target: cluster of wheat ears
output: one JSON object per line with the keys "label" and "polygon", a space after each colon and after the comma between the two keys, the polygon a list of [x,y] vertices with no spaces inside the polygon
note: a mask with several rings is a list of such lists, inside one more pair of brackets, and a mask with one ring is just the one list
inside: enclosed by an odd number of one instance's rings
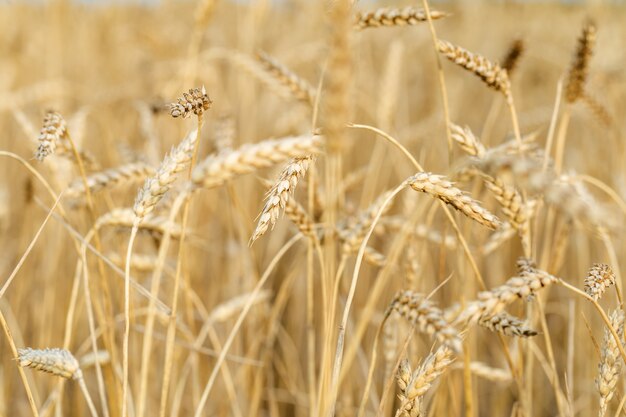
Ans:
{"label": "cluster of wheat ears", "polygon": [[[159,64],[145,73],[146,83],[165,77],[156,99],[110,91],[86,105],[65,96],[69,81],[43,83],[13,93],[2,108],[28,144],[0,154],[17,179],[0,188],[0,232],[14,249],[1,259],[0,320],[5,336],[0,348],[0,415],[121,417],[230,415],[235,416],[531,416],[618,415],[626,412],[622,367],[626,355],[620,255],[626,203],[620,194],[622,145],[615,144],[625,126],[592,83],[598,26],[587,17],[555,84],[522,67],[526,53],[542,64],[523,37],[513,40],[500,63],[447,38],[447,23],[467,9],[435,10],[428,5],[367,9],[348,0],[335,0],[323,6],[296,3],[324,36],[305,43],[307,27],[293,28],[291,59],[279,60],[268,40],[260,50],[254,38],[279,29],[261,25],[272,7],[290,13],[287,4],[226,5],[200,0],[191,12],[193,25],[174,25],[170,46],[186,36],[183,59],[152,61],[148,52],[134,69]],[[52,3],[50,49],[67,53],[63,19],[81,11],[64,2]],[[236,26],[242,48],[223,46],[216,41],[232,12],[247,22]],[[535,114],[523,103],[538,83],[554,98]],[[147,32],[113,34],[120,40],[142,38],[147,50],[165,48],[167,40]],[[166,19],[178,5],[142,12]],[[47,109],[38,135],[33,109],[41,113],[44,103]],[[25,368],[51,373],[59,379],[32,374]],[[95,36],[91,47],[112,47]],[[577,150],[569,141],[594,142]],[[116,19],[114,11],[101,22],[105,27]],[[138,16],[138,27],[156,24]],[[161,155],[162,144],[174,142],[170,150]],[[112,138],[124,131],[135,139]],[[99,33],[95,23],[83,33]],[[275,36],[289,38],[282,28]]]}

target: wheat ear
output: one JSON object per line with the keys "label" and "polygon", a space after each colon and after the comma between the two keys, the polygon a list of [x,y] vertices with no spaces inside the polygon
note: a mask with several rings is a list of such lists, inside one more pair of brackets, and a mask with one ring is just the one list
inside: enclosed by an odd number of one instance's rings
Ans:
{"label": "wheat ear", "polygon": [[[406,7],[402,8],[380,8],[373,11],[357,14],[354,26],[357,29],[362,29],[386,26],[399,26],[416,25],[420,23],[428,21],[426,13],[423,9],[419,9],[414,7]],[[431,19],[435,20],[447,17],[447,13],[431,9],[430,14]]]}
{"label": "wheat ear", "polygon": [[451,61],[460,66],[473,73],[483,80],[488,86],[503,93],[507,98],[511,96],[510,82],[506,71],[497,64],[490,61],[481,55],[475,54],[465,49],[443,40],[439,40],[437,45],[439,52]]}
{"label": "wheat ear", "polygon": [[590,269],[584,283],[585,292],[596,301],[600,299],[607,288],[616,284],[616,279],[615,274],[609,265],[600,263],[595,263]]}
{"label": "wheat ear", "polygon": [[442,176],[429,173],[418,173],[406,181],[407,185],[417,191],[426,193],[449,204],[470,218],[491,229],[497,229],[501,223],[497,217],[484,208],[476,201],[471,198],[461,190],[453,186],[453,183],[447,180]]}
{"label": "wheat ear", "polygon": [[296,157],[304,157],[319,152],[324,140],[319,136],[308,135],[263,141],[255,144],[248,144],[234,150],[225,151],[210,156],[203,160],[192,171],[192,181],[195,186],[211,188],[220,186],[230,179],[253,172],[259,169],[269,167],[277,163]]}
{"label": "wheat ear", "polygon": [[285,209],[288,201],[293,196],[296,187],[301,178],[305,175],[312,157],[310,156],[294,158],[281,172],[277,181],[268,192],[265,205],[259,216],[259,220],[256,228],[250,240],[250,245],[264,234],[269,228],[274,226],[280,215],[281,211]]}
{"label": "wheat ear", "polygon": [[581,34],[578,40],[578,45],[567,76],[565,88],[565,95],[567,102],[572,103],[584,96],[586,79],[589,71],[589,63],[593,52],[593,48],[595,44],[596,32],[596,25],[591,21],[587,21],[583,26]]}
{"label": "wheat ear", "polygon": [[57,348],[35,349],[29,348],[18,349],[18,362],[21,367],[27,367],[68,379],[72,379],[78,382],[90,410],[92,417],[99,417],[85,384],[82,371],[77,360],[68,350]]}
{"label": "wheat ear", "polygon": [[494,332],[508,336],[529,337],[537,335],[536,331],[528,327],[525,322],[505,312],[493,316],[479,320],[478,324]]}
{"label": "wheat ear", "polygon": [[309,82],[305,80],[280,63],[263,51],[259,51],[256,55],[257,60],[261,63],[262,67],[272,75],[276,80],[280,84],[287,88],[296,99],[304,102],[312,106],[314,105],[316,94],[316,88],[312,86]]}
{"label": "wheat ear", "polygon": [[[154,174],[154,169],[146,163],[140,162],[136,162],[123,165],[92,174],[87,177],[87,186],[92,194],[106,188],[112,187],[117,184],[143,180],[150,175]],[[85,194],[85,181],[78,179],[71,183],[65,194],[69,198],[77,198]]]}
{"label": "wheat ear", "polygon": [[67,124],[63,117],[58,112],[49,111],[45,116],[42,128],[38,139],[39,144],[35,154],[35,158],[40,161],[42,161],[49,155],[54,153],[57,146],[67,133]]}
{"label": "wheat ear", "polygon": [[189,93],[183,93],[182,97],[178,98],[178,102],[169,104],[170,111],[170,115],[175,118],[179,117],[188,118],[192,113],[198,116],[202,116],[203,112],[209,109],[212,103],[212,102],[208,96],[204,85],[200,88],[189,89]]}
{"label": "wheat ear", "polygon": [[[608,405],[614,394],[620,376],[622,365],[622,361],[616,340],[608,329],[605,329],[601,353],[601,357],[598,366],[598,376],[596,380],[596,386],[600,395],[600,407],[599,416],[603,417],[606,413]],[[609,316],[611,326],[615,329],[619,337],[619,343],[624,344],[624,312],[620,309],[616,309]]]}

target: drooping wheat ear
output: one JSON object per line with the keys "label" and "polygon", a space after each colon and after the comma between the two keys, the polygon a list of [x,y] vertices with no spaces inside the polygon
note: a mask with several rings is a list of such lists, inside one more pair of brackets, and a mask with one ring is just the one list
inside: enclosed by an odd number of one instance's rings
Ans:
{"label": "drooping wheat ear", "polygon": [[235,122],[234,118],[226,115],[221,115],[216,121],[214,133],[214,144],[218,152],[227,151],[225,150],[233,149],[236,135],[236,131]]}
{"label": "drooping wheat ear", "polygon": [[417,191],[426,193],[449,204],[470,218],[491,229],[497,229],[501,223],[499,219],[466,194],[461,190],[453,186],[453,183],[447,180],[442,176],[429,173],[419,173],[407,179],[406,183],[412,188]]}
{"label": "drooping wheat ear", "polygon": [[[116,208],[97,218],[93,226],[98,230],[106,226],[129,228],[133,227],[135,219],[135,214],[134,210],[127,208]],[[163,235],[168,229],[172,238],[176,239],[180,237],[182,233],[182,227],[178,224],[169,222],[168,218],[160,216],[148,215],[142,219],[139,229],[155,232]]]}
{"label": "drooping wheat ear", "polygon": [[[149,272],[154,270],[158,262],[158,258],[154,255],[140,254],[133,253],[130,268],[138,272]],[[106,257],[112,262],[119,267],[124,268],[125,266],[125,259],[119,254],[114,252],[106,253]]]}
{"label": "drooping wheat ear", "polygon": [[583,26],[582,32],[578,40],[578,45],[569,70],[567,77],[565,89],[565,94],[567,102],[572,103],[576,101],[583,96],[585,89],[585,84],[589,69],[589,63],[592,55],[596,37],[596,25],[589,19]]}
{"label": "drooping wheat ear", "polygon": [[[383,193],[369,206],[365,210],[361,211],[353,218],[348,219],[338,226],[338,234],[342,242],[344,253],[356,253],[376,216],[385,202],[392,193],[392,191],[388,191]],[[382,214],[387,213],[391,208],[393,204],[387,204],[384,208]]]}
{"label": "drooping wheat ear", "polygon": [[516,229],[508,222],[504,222],[501,227],[492,234],[482,248],[482,253],[485,255],[489,255],[501,246],[510,239],[516,235]]}
{"label": "drooping wheat ear", "polygon": [[485,146],[481,142],[472,132],[470,128],[466,126],[463,128],[455,124],[451,124],[452,139],[456,141],[463,150],[468,154],[472,156],[481,157],[485,154],[486,150]]}
{"label": "drooping wheat ear", "polygon": [[261,63],[263,68],[267,71],[281,84],[287,88],[296,99],[307,103],[312,106],[315,103],[316,89],[307,81],[302,78],[274,59],[270,55],[260,50],[256,55],[257,60]]}
{"label": "drooping wheat ear", "polygon": [[516,68],[519,62],[519,60],[525,49],[524,42],[522,39],[515,39],[511,44],[507,52],[502,61],[502,69],[506,70],[509,78],[513,72]]}
{"label": "drooping wheat ear", "polygon": [[259,220],[256,228],[250,240],[250,245],[265,233],[270,227],[273,228],[281,213],[285,208],[287,203],[292,197],[299,181],[305,174],[312,159],[312,156],[296,157],[282,170],[277,181],[268,192],[265,205],[259,216]]}
{"label": "drooping wheat ear", "polygon": [[[428,21],[426,12],[422,9],[418,9],[413,7],[407,7],[403,8],[382,8],[372,11],[363,13],[359,12],[354,23],[355,29],[361,29],[385,26],[401,26],[414,25]],[[433,20],[441,19],[447,17],[447,13],[434,10],[430,10],[430,15]]]}
{"label": "drooping wheat ear", "polygon": [[54,348],[39,349],[25,348],[23,349],[18,349],[18,362],[21,367],[26,367],[53,374],[54,375],[69,379],[78,379],[82,378],[82,372],[79,366],[78,360],[68,351],[64,349]]}
{"label": "drooping wheat ear", "polygon": [[423,398],[426,393],[431,387],[435,380],[443,374],[450,366],[454,359],[451,350],[446,346],[442,346],[435,351],[429,354],[420,367],[413,372],[408,383],[406,381],[411,368],[405,365],[404,369],[399,370],[397,379],[401,392],[400,398],[401,403],[396,413],[396,417],[416,417],[422,415],[421,406]]}
{"label": "drooping wheat ear", "polygon": [[182,97],[178,98],[177,103],[170,103],[170,115],[175,118],[179,117],[188,118],[192,113],[198,116],[202,116],[203,112],[209,109],[212,103],[212,102],[208,96],[204,85],[200,88],[189,89],[189,93],[183,93]]}
{"label": "drooping wheat ear", "polygon": [[599,102],[592,96],[588,92],[584,92],[581,98],[597,119],[605,126],[609,126],[613,123],[612,118],[607,109]]}
{"label": "drooping wheat ear", "polygon": [[[456,236],[449,234],[445,235],[434,229],[423,224],[415,225],[415,228],[409,231],[411,237],[415,238],[428,240],[434,244],[442,246],[448,249],[457,249],[457,240]],[[402,216],[385,216],[387,217],[382,217],[380,222],[381,226],[380,230],[382,234],[390,232],[397,232],[402,231],[404,227],[406,227],[408,220]]]}
{"label": "drooping wheat ear", "polygon": [[484,81],[490,87],[503,93],[507,98],[511,96],[510,86],[510,82],[506,71],[497,64],[493,63],[483,56],[473,53],[463,48],[454,45],[446,41],[438,40],[438,51],[451,61],[467,70],[472,72]]}
{"label": "drooping wheat ear", "polygon": [[[482,362],[472,361],[469,366],[471,373],[479,377],[493,382],[506,383],[511,382],[513,379],[511,372],[508,370],[499,368],[495,368]],[[452,368],[455,369],[463,369],[465,364],[461,363],[455,363]]]}
{"label": "drooping wheat ear", "polygon": [[544,271],[528,267],[528,263],[524,262],[524,271],[517,276],[509,279],[506,283],[489,291],[479,292],[477,300],[467,303],[465,307],[451,324],[461,327],[465,325],[472,325],[483,319],[491,317],[499,313],[509,304],[518,299],[522,299],[535,295],[537,291],[557,281],[557,278]]}
{"label": "drooping wheat ear", "polygon": [[[301,233],[307,237],[314,239],[318,238],[316,231],[315,225],[306,211],[294,198],[289,198],[286,202],[284,210],[285,210],[285,215],[291,220]],[[266,180],[262,180],[262,182],[266,187],[270,188],[274,186],[273,182]]]}
{"label": "drooping wheat ear", "polygon": [[65,136],[67,132],[67,124],[63,117],[57,112],[50,111],[46,114],[38,140],[39,144],[35,154],[35,158],[40,161],[44,160],[46,156],[54,153],[56,148],[59,143]]}
{"label": "drooping wheat ear", "polygon": [[[92,174],[87,177],[87,184],[92,194],[106,188],[112,187],[117,184],[144,180],[147,177],[154,174],[154,168],[143,162],[136,162],[123,165]],[[71,183],[65,194],[69,198],[77,198],[85,194],[85,185],[83,179],[78,179]]]}
{"label": "drooping wheat ear", "polygon": [[188,134],[179,145],[173,148],[167,156],[162,161],[154,176],[147,179],[138,194],[133,208],[134,212],[138,219],[142,219],[148,214],[153,211],[157,203],[162,199],[164,194],[170,189],[171,185],[176,179],[176,174],[183,170],[187,164],[191,161],[198,136],[198,132],[196,128]]}
{"label": "drooping wheat ear", "polygon": [[585,292],[596,301],[600,299],[607,288],[615,284],[616,277],[613,271],[609,265],[601,263],[595,263],[590,269],[584,283]]}
{"label": "drooping wheat ear", "polygon": [[[617,343],[611,332],[605,328],[600,361],[598,365],[598,376],[596,379],[596,386],[600,395],[600,409],[599,416],[603,417],[607,411],[608,405],[614,394],[616,386],[619,381],[622,365],[622,361]],[[618,343],[624,344],[624,311],[618,308],[611,313],[609,317],[611,325],[616,331],[620,339]]]}
{"label": "drooping wheat ear", "polygon": [[536,331],[528,327],[525,322],[504,312],[491,317],[482,319],[481,319],[478,324],[492,331],[508,336],[529,337],[537,335]]}
{"label": "drooping wheat ear", "polygon": [[435,337],[442,343],[448,346],[456,352],[460,352],[462,348],[462,342],[458,331],[444,318],[442,310],[435,306],[433,302],[427,299],[422,294],[409,290],[398,292],[390,304],[390,309],[398,312],[399,314],[410,322],[416,325],[419,331]]}
{"label": "drooping wheat ear", "polygon": [[246,144],[237,149],[212,155],[200,162],[194,169],[192,175],[192,182],[199,187],[212,188],[220,186],[228,180],[244,174],[250,173],[262,168],[268,167],[291,158],[302,157],[319,152],[324,141],[322,137],[318,136],[307,135],[307,136],[290,137],[264,141],[254,144]]}
{"label": "drooping wheat ear", "polygon": [[530,248],[530,220],[534,205],[523,201],[522,196],[515,187],[506,184],[496,177],[492,177],[481,173],[486,188],[490,190],[500,205],[510,224],[517,230],[520,237],[525,248]]}

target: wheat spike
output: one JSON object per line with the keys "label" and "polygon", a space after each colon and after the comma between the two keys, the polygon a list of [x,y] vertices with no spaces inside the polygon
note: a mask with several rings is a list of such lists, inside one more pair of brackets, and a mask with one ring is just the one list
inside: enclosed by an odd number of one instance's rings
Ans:
{"label": "wheat spike", "polygon": [[438,40],[438,51],[451,61],[467,70],[472,72],[484,81],[490,87],[503,93],[506,97],[510,97],[511,93],[510,88],[510,82],[506,70],[502,69],[498,64],[493,63],[483,56],[473,53],[463,48],[454,45],[446,41]]}
{"label": "wheat spike", "polygon": [[429,335],[434,336],[442,343],[446,344],[456,352],[460,352],[462,343],[458,331],[445,320],[442,310],[436,307],[433,302],[425,298],[422,294],[409,290],[407,291],[401,291],[396,294],[390,305],[391,309],[398,312],[400,315],[416,325],[420,331]]}
{"label": "wheat spike", "polygon": [[525,48],[524,43],[522,39],[515,39],[511,44],[503,60],[501,65],[502,69],[506,70],[509,77],[517,67],[520,58],[524,52]]}
{"label": "wheat spike", "polygon": [[455,124],[451,124],[452,139],[456,141],[463,150],[468,154],[472,156],[481,157],[486,153],[486,149],[479,139],[475,137],[471,130],[467,126],[463,128]]}
{"label": "wheat spike", "polygon": [[265,52],[258,51],[256,57],[266,71],[267,71],[275,78],[277,82],[285,86],[296,99],[307,103],[312,106],[315,102],[316,90],[312,85],[275,60]]}
{"label": "wheat spike", "polygon": [[[116,208],[98,218],[95,223],[95,228],[99,230],[103,227],[108,226],[131,228],[135,220],[135,214],[133,210],[129,208]],[[179,238],[182,234],[182,226],[170,223],[166,217],[148,215],[143,218],[142,222],[139,226],[140,229],[156,232],[163,235],[168,229],[172,238]]]}
{"label": "wheat spike", "polygon": [[189,89],[189,93],[183,93],[183,96],[178,99],[177,103],[170,103],[170,115],[175,118],[179,117],[188,118],[193,113],[199,117],[202,116],[203,112],[209,109],[212,103],[212,102],[208,96],[204,85],[200,88]]}
{"label": "wheat spike", "polygon": [[[518,299],[523,299],[535,295],[537,291],[557,281],[557,278],[544,271],[536,269],[525,260],[520,262],[521,273],[517,276],[511,278],[502,285],[491,290],[480,292],[477,300],[467,303],[465,309],[461,311],[453,322],[453,324],[459,326],[476,324],[479,321],[493,316],[499,313],[509,304]],[[443,314],[448,316],[448,311]]]}
{"label": "wheat spike", "polygon": [[262,168],[268,167],[291,158],[307,156],[320,150],[323,140],[320,136],[309,135],[262,141],[260,143],[244,145],[237,149],[223,152],[209,156],[197,165],[192,172],[192,182],[198,187],[212,188],[220,186],[228,180],[244,174],[250,173]]}
{"label": "wheat spike", "polygon": [[600,299],[608,287],[615,285],[616,279],[614,272],[608,264],[596,263],[590,269],[584,283],[585,292],[596,301]]}
{"label": "wheat spike", "polygon": [[[374,11],[357,14],[354,26],[357,29],[361,29],[388,26],[401,26],[414,25],[428,21],[426,12],[422,9],[418,9],[413,7],[405,7],[400,9],[396,8],[380,8]],[[431,9],[430,14],[432,20],[443,19],[449,14]]]}
{"label": "wheat spike", "polygon": [[589,64],[595,43],[596,33],[596,25],[591,21],[587,21],[584,25],[580,36],[578,40],[577,48],[568,73],[565,88],[565,95],[566,99],[570,104],[581,98],[584,94],[585,84],[589,69]]}
{"label": "wheat spike", "polygon": [[312,159],[311,156],[294,158],[282,171],[277,181],[269,191],[266,199],[266,203],[260,215],[258,224],[250,240],[250,245],[265,233],[269,228],[274,226],[280,215],[280,211],[285,209],[288,201],[292,198],[299,180],[304,176]]}
{"label": "wheat spike", "polygon": [[453,183],[447,180],[442,176],[429,173],[419,173],[407,179],[407,184],[416,191],[423,192],[441,200],[451,205],[472,219],[485,226],[491,229],[497,229],[501,223],[497,217],[482,207],[479,203],[468,196],[461,190],[453,186]]}
{"label": "wheat spike", "polygon": [[25,348],[23,349],[18,349],[18,362],[21,367],[28,367],[68,379],[78,379],[82,378],[82,372],[80,369],[78,361],[70,352],[64,349],[54,348],[39,349]]}
{"label": "wheat spike", "polygon": [[478,324],[494,332],[500,333],[507,336],[529,337],[537,335],[536,331],[528,327],[525,322],[504,312],[493,316],[479,320]]}
{"label": "wheat spike", "polygon": [[42,161],[49,155],[54,153],[56,148],[59,143],[65,136],[67,132],[67,124],[63,117],[57,112],[50,111],[46,114],[38,140],[39,144],[35,154],[35,158],[40,161]]}
{"label": "wheat spike", "polygon": [[[123,165],[92,174],[87,177],[87,184],[92,194],[106,188],[122,183],[144,180],[148,176],[154,174],[154,169],[146,163],[140,162],[136,162]],[[68,188],[65,194],[68,198],[77,198],[85,194],[85,185],[83,179],[77,179],[72,182]]]}
{"label": "wheat spike", "polygon": [[183,170],[192,158],[196,143],[198,139],[198,132],[196,128],[188,134],[179,145],[173,148],[167,156],[162,161],[154,176],[147,179],[142,187],[139,191],[133,208],[134,212],[138,219],[141,219],[153,211],[156,205],[170,188],[172,183],[176,180],[176,174]]}
{"label": "wheat spike", "polygon": [[[596,386],[600,395],[600,409],[599,416],[603,417],[607,411],[608,405],[614,394],[619,378],[622,366],[622,361],[617,343],[609,330],[605,328],[601,353],[601,357],[598,366],[598,376],[596,379]],[[624,312],[620,309],[616,309],[611,313],[609,318],[611,325],[615,330],[620,339],[618,343],[624,344]]]}

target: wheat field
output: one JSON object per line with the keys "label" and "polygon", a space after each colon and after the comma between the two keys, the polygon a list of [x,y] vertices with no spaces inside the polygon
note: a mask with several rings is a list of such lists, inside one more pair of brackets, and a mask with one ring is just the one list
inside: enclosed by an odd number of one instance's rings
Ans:
{"label": "wheat field", "polygon": [[0,417],[306,416],[626,416],[624,308],[621,266],[626,248],[623,225],[626,214],[626,47],[626,9],[617,2],[373,2],[284,0],[239,2],[207,0],[107,4],[52,0],[48,2],[5,2],[1,6],[0,123]]}

